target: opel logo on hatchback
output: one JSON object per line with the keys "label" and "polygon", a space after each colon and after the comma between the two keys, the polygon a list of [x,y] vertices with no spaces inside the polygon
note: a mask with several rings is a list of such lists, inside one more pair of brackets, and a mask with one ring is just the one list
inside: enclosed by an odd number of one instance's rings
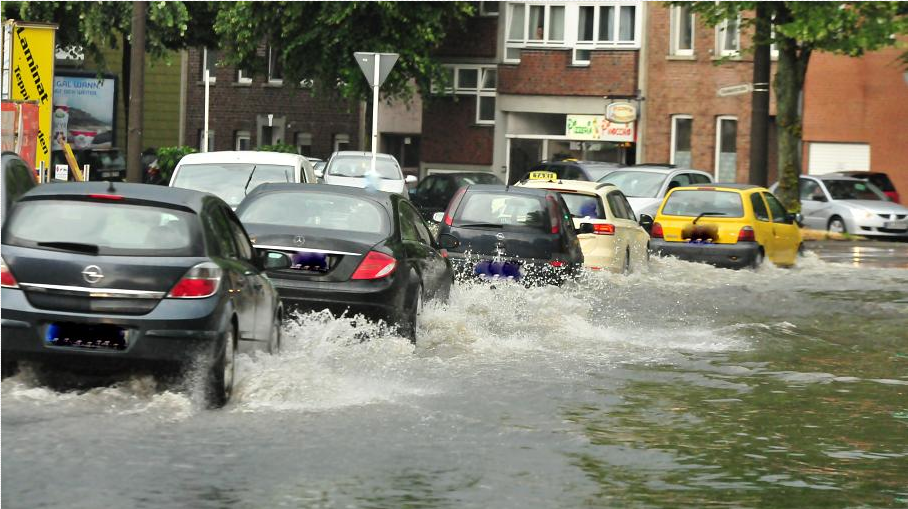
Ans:
{"label": "opel logo on hatchback", "polygon": [[299,246],[303,246],[305,243],[305,239],[303,236],[297,235],[299,236],[295,236],[293,241],[295,245]]}
{"label": "opel logo on hatchback", "polygon": [[85,281],[90,284],[95,284],[105,277],[104,276],[101,270],[98,266],[94,265],[90,265],[85,267],[81,273]]}

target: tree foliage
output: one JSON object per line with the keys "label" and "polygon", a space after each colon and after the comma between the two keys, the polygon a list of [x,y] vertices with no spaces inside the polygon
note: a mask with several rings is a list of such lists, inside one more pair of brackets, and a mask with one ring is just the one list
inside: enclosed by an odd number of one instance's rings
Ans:
{"label": "tree foliage", "polygon": [[284,78],[296,82],[306,79],[314,80],[316,88],[324,92],[339,91],[345,98],[369,98],[369,86],[352,54],[357,51],[398,53],[400,57],[394,69],[381,89],[386,97],[409,97],[412,92],[409,81],[414,79],[421,90],[428,91],[432,79],[444,79],[441,67],[432,56],[432,52],[441,44],[446,34],[474,12],[469,2],[366,2],[239,2],[225,4],[218,13],[214,28],[221,39],[230,43],[222,47],[226,61],[255,73],[267,72],[265,45],[273,45],[279,52],[283,67]]}
{"label": "tree foliage", "polygon": [[790,210],[799,211],[798,177],[801,173],[800,160],[801,118],[797,99],[803,88],[810,57],[815,50],[854,57],[867,52],[899,44],[899,35],[908,33],[908,11],[903,2],[808,2],[786,1],[762,2],[767,17],[759,19],[754,16],[757,2],[738,1],[726,2],[699,1],[695,2],[669,2],[675,5],[689,5],[703,23],[713,27],[726,20],[738,18],[742,29],[761,24],[772,25],[768,38],[764,40],[754,38],[753,46],[775,44],[779,55],[773,86],[777,102],[777,125],[779,129],[779,197]]}

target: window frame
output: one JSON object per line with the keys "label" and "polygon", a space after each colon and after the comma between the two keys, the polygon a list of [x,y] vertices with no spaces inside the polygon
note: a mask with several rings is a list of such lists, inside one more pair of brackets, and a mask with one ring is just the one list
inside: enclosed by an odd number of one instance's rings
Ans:
{"label": "window frame", "polygon": [[[494,1],[496,2],[486,1],[480,1],[479,12],[480,17],[495,17],[499,16],[500,12],[500,2]],[[494,11],[490,11],[485,7],[490,4],[495,4],[498,10]]]}
{"label": "window frame", "polygon": [[722,57],[739,57],[741,49],[741,35],[740,31],[741,19],[740,14],[735,20],[735,50],[729,50],[725,49],[726,43],[727,31],[728,23],[733,20],[727,19],[716,25],[716,54]]}
{"label": "window frame", "polygon": [[[771,215],[768,207],[761,193],[759,192],[755,192],[750,195],[752,213],[757,221],[767,223],[771,223]],[[755,203],[759,203],[763,208],[762,212],[766,214],[764,217],[760,217]]]}
{"label": "window frame", "polygon": [[[273,65],[274,61],[273,56],[275,49],[274,45],[268,45],[267,54],[268,52],[267,73],[267,83],[273,85],[283,85],[283,75],[279,78],[273,78]],[[281,68],[281,74],[283,74],[283,70]]]}
{"label": "window frame", "polygon": [[693,56],[695,51],[696,17],[694,11],[689,11],[690,21],[690,32],[691,44],[689,49],[684,49],[680,48],[681,27],[682,13],[683,6],[672,6],[670,16],[670,55],[677,56]]}
{"label": "window frame", "polygon": [[670,141],[670,158],[669,160],[670,164],[676,164],[677,127],[676,120],[682,120],[686,119],[691,121],[691,127],[690,131],[691,135],[691,140],[689,140],[691,147],[691,166],[693,166],[692,155],[693,120],[693,116],[688,114],[671,114]]}
{"label": "window frame", "polygon": [[[209,49],[206,47],[202,47],[202,64],[200,69],[201,73],[199,77],[199,82],[204,84],[205,80],[205,71],[208,67],[208,59]],[[208,79],[210,84],[216,83],[216,60],[212,65],[209,71],[209,77]],[[213,51],[216,57],[217,51]]]}
{"label": "window frame", "polygon": [[[475,121],[476,125],[495,125],[494,114],[492,119],[482,119],[480,115],[482,98],[492,98],[495,102],[495,107],[497,110],[497,65],[481,64],[448,64],[443,66],[446,70],[450,70],[453,74],[453,79],[450,87],[445,87],[444,94],[461,95],[466,95],[474,97],[476,101],[475,112]],[[460,72],[463,70],[475,70],[477,78],[476,87],[464,88],[460,87]],[[488,73],[495,73],[494,87],[484,87]],[[439,88],[433,84],[432,90],[438,94]]]}
{"label": "window frame", "polygon": [[714,154],[714,170],[713,174],[714,178],[714,182],[723,182],[719,178],[719,167],[721,150],[722,146],[721,141],[722,134],[721,129],[721,125],[722,121],[727,121],[731,120],[735,122],[735,137],[736,141],[735,146],[736,162],[735,177],[731,182],[735,182],[737,178],[737,159],[738,149],[737,138],[739,133],[738,130],[738,120],[737,116],[731,115],[719,115],[716,118],[715,128],[716,132]]}
{"label": "window frame", "polygon": [[237,69],[236,74],[236,84],[249,85],[253,82],[251,75],[247,76],[243,69]]}
{"label": "window frame", "polygon": [[[234,138],[234,145],[236,151],[247,150],[251,150],[251,131],[239,130],[235,131]],[[241,148],[241,140],[246,140],[250,148],[244,149]]]}

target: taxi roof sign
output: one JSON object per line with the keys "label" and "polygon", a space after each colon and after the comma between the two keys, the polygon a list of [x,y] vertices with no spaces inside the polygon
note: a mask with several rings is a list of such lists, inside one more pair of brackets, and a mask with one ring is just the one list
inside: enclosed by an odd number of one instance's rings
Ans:
{"label": "taxi roof sign", "polygon": [[553,181],[558,180],[558,176],[555,172],[545,171],[533,171],[529,173],[528,180],[544,180]]}

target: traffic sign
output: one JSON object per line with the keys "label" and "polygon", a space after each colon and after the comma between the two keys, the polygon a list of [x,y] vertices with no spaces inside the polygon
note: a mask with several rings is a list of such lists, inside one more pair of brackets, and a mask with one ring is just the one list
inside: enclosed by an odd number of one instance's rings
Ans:
{"label": "traffic sign", "polygon": [[[395,53],[377,53],[355,52],[354,55],[358,64],[363,72],[367,80],[370,87],[381,86],[388,76],[400,56]],[[378,83],[375,82],[375,69],[376,58],[377,56],[379,61],[378,78]]]}
{"label": "traffic sign", "polygon": [[753,86],[749,83],[745,83],[747,84],[742,84],[723,87],[717,90],[717,95],[720,97],[724,97],[738,95],[748,93],[753,91]]}

